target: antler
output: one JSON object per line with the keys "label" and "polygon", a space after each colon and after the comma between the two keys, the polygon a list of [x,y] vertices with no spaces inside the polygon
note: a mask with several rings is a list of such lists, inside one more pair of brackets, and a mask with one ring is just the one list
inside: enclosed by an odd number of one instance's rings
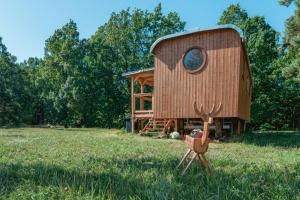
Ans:
{"label": "antler", "polygon": [[221,101],[217,109],[215,111],[215,104],[213,104],[212,110],[208,113],[209,117],[213,117],[217,115],[221,110],[222,106],[222,105]]}
{"label": "antler", "polygon": [[199,116],[204,118],[208,116],[204,113],[203,107],[202,103],[200,107],[200,112],[197,106],[197,104],[195,100],[194,102],[193,106],[194,104],[194,109],[197,115],[199,115]]}
{"label": "antler", "polygon": [[204,121],[208,121],[210,119],[208,118],[213,118],[215,116],[220,112],[222,107],[222,105],[221,101],[217,109],[215,111],[215,104],[213,104],[213,106],[210,112],[206,113],[205,113],[203,109],[203,105],[201,103],[200,110],[198,109],[196,101],[194,101],[194,109],[197,115],[199,115]]}
{"label": "antler", "polygon": [[215,109],[215,104],[213,104],[212,108],[209,113],[205,113],[203,109],[203,105],[201,103],[200,110],[198,109],[196,101],[194,101],[194,109],[197,115],[199,115],[202,119],[204,123],[203,126],[204,135],[203,135],[201,140],[202,144],[203,145],[208,144],[209,131],[210,125],[212,122],[214,117],[220,112],[222,107],[222,105],[221,101],[217,109]]}

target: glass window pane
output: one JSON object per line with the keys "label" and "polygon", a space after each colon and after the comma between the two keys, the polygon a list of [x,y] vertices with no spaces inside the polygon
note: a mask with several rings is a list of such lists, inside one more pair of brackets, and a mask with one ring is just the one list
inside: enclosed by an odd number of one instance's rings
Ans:
{"label": "glass window pane", "polygon": [[193,48],[193,49],[188,50],[185,55],[183,59],[183,63],[186,70],[193,71],[198,70],[203,66],[204,58],[203,54],[201,49],[197,48]]}

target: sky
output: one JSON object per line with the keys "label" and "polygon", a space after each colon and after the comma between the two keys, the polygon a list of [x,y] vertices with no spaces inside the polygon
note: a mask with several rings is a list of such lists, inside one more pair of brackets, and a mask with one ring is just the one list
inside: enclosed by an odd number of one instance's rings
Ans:
{"label": "sky", "polygon": [[164,14],[175,10],[179,14],[182,20],[186,21],[186,30],[196,28],[207,27],[211,27],[216,25],[223,11],[231,4],[236,3],[240,3],[241,7],[247,10],[248,14],[252,16],[256,15],[265,16],[266,20],[274,29],[282,34],[284,33],[284,23],[286,19],[294,13],[294,6],[286,7],[279,5],[277,0],[0,0],[0,35],[9,52],[18,57],[18,62],[22,62],[29,57],[43,57],[44,53],[45,40],[51,36],[55,30],[59,28],[72,19],[77,23],[78,28],[81,38],[87,38],[94,34],[99,26],[107,22],[112,12],[117,12],[128,7],[135,8],[146,9],[152,11],[156,5],[161,1]]}

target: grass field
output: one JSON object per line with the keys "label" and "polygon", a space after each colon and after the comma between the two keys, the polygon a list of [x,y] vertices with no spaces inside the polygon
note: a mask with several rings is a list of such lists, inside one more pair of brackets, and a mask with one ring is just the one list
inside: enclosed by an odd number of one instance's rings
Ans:
{"label": "grass field", "polygon": [[257,133],[245,136],[240,142],[232,143],[211,143],[208,155],[213,174],[209,177],[196,161],[184,177],[175,168],[185,151],[185,145],[182,141],[151,138],[125,134],[118,130],[96,129],[27,129],[0,129],[0,199],[143,199],[252,199],[300,199],[300,133]]}

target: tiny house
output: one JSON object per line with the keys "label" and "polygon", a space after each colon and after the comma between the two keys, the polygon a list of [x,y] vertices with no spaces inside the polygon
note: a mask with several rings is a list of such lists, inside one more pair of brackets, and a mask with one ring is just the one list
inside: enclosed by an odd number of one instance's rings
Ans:
{"label": "tiny house", "polygon": [[[175,131],[183,131],[201,126],[201,121],[195,110],[194,104],[201,105],[204,110],[209,110],[213,107],[222,106],[222,109],[214,119],[215,123],[222,129],[230,127],[231,131],[238,133],[245,127],[245,122],[249,121],[250,117],[250,112],[252,89],[252,84],[251,71],[242,33],[238,28],[232,25],[225,25],[212,28],[200,29],[165,36],[155,41],[151,47],[150,51],[154,56],[154,67],[137,71],[124,73],[123,75],[131,79],[131,123],[132,133],[137,130],[146,131],[151,128],[157,130],[159,126],[164,132],[172,124]],[[143,87],[152,87],[152,92],[145,92]],[[151,108],[144,109],[146,102],[151,104]],[[135,91],[135,84],[139,84],[139,91]]]}

